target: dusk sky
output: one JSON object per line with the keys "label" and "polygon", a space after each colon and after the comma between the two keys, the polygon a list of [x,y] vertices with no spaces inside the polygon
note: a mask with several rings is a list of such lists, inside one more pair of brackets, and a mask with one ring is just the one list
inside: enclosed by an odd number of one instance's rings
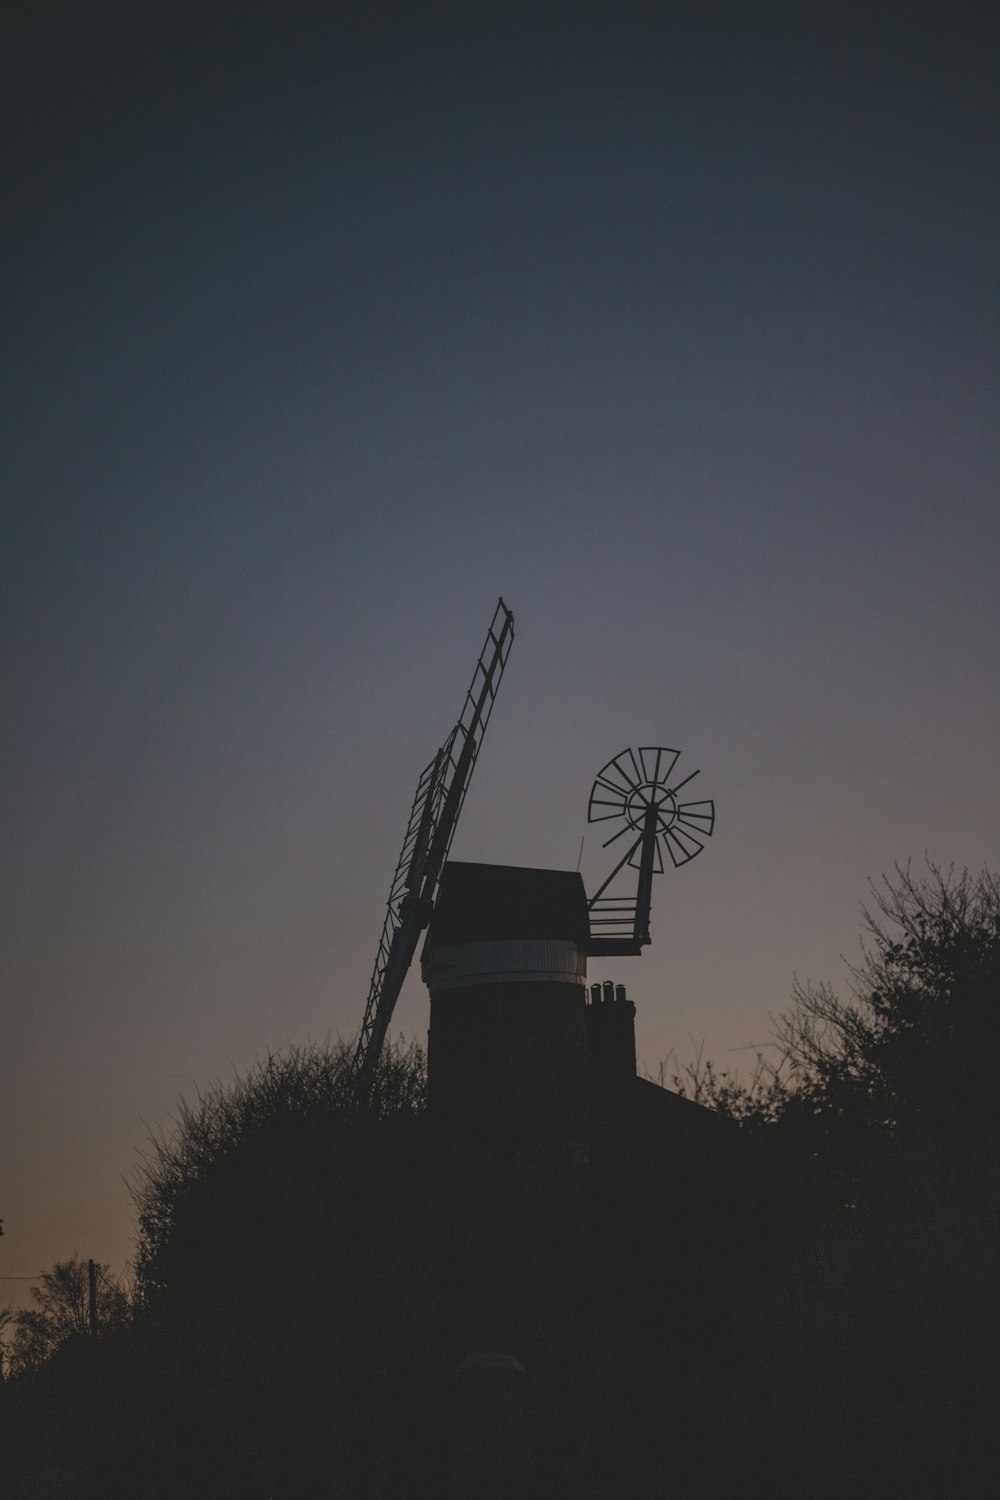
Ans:
{"label": "dusk sky", "polygon": [[[416,778],[455,720],[499,594],[515,613],[516,640],[452,851],[457,859],[575,869],[594,773],[624,746],[670,745],[717,805],[717,831],[698,860],[654,883],[651,946],[641,959],[591,962],[591,978],[623,981],[636,1005],[641,1068],[703,1046],[719,1066],[745,1067],[798,978],[845,983],[869,881],[907,860],[996,867],[1000,822],[998,395],[1000,113],[991,7],[812,4],[290,4],[41,5],[9,36],[4,258],[4,906],[0,1275],[33,1275],[74,1251],[123,1267],[133,1248],[128,1178],[148,1134],[186,1098],[277,1047],[356,1032]],[[429,1007],[414,972],[391,1031],[424,1038]],[[591,829],[580,866],[592,891],[612,866]],[[0,1282],[0,1302],[26,1296],[28,1282]]]}

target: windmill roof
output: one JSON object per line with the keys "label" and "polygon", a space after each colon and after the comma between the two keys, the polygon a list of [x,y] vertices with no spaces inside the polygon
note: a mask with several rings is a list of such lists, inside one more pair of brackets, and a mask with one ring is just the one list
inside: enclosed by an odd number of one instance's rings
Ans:
{"label": "windmill roof", "polygon": [[483,942],[507,939],[570,939],[585,949],[589,938],[589,915],[582,877],[576,872],[449,861],[444,865],[438,897],[430,927],[430,942],[444,944]]}

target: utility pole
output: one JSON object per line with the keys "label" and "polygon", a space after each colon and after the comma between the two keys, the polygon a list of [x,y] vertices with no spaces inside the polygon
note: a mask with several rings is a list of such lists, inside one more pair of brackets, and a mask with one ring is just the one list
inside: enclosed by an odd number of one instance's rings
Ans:
{"label": "utility pole", "polygon": [[97,1338],[97,1270],[95,1262],[91,1257],[88,1261],[89,1316],[89,1329],[91,1337]]}

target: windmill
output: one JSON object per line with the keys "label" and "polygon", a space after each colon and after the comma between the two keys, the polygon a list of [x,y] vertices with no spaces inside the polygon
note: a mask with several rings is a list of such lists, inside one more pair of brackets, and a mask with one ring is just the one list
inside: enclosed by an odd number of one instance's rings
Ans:
{"label": "windmill", "polygon": [[388,901],[353,1066],[359,1097],[367,1097],[398,995],[412,961],[421,932],[433,913],[439,881],[513,640],[513,615],[500,597],[460,715],[447,739],[420,775]]}
{"label": "windmill", "polygon": [[[699,853],[714,829],[714,802],[710,800],[682,801],[678,794],[700,773],[696,770],[677,780],[674,773],[681,752],[663,746],[623,750],[603,766],[594,780],[588,810],[588,823],[613,821],[620,826],[603,843],[605,849],[624,837],[629,841],[618,864],[588,902],[591,933],[588,953],[595,956],[636,955],[650,942],[649,928],[652,876],[665,870],[667,857],[675,868],[687,863]],[[621,890],[626,869],[638,870],[636,892]],[[610,889],[618,877],[619,894]]]}

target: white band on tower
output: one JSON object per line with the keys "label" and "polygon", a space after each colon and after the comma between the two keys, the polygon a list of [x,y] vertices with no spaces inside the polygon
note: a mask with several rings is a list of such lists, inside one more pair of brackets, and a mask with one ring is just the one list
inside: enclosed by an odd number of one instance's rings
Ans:
{"label": "white band on tower", "polygon": [[552,982],[586,986],[586,955],[573,941],[560,939],[506,939],[487,942],[460,944],[433,944],[423,962],[423,978],[432,993],[468,986],[502,983]]}

